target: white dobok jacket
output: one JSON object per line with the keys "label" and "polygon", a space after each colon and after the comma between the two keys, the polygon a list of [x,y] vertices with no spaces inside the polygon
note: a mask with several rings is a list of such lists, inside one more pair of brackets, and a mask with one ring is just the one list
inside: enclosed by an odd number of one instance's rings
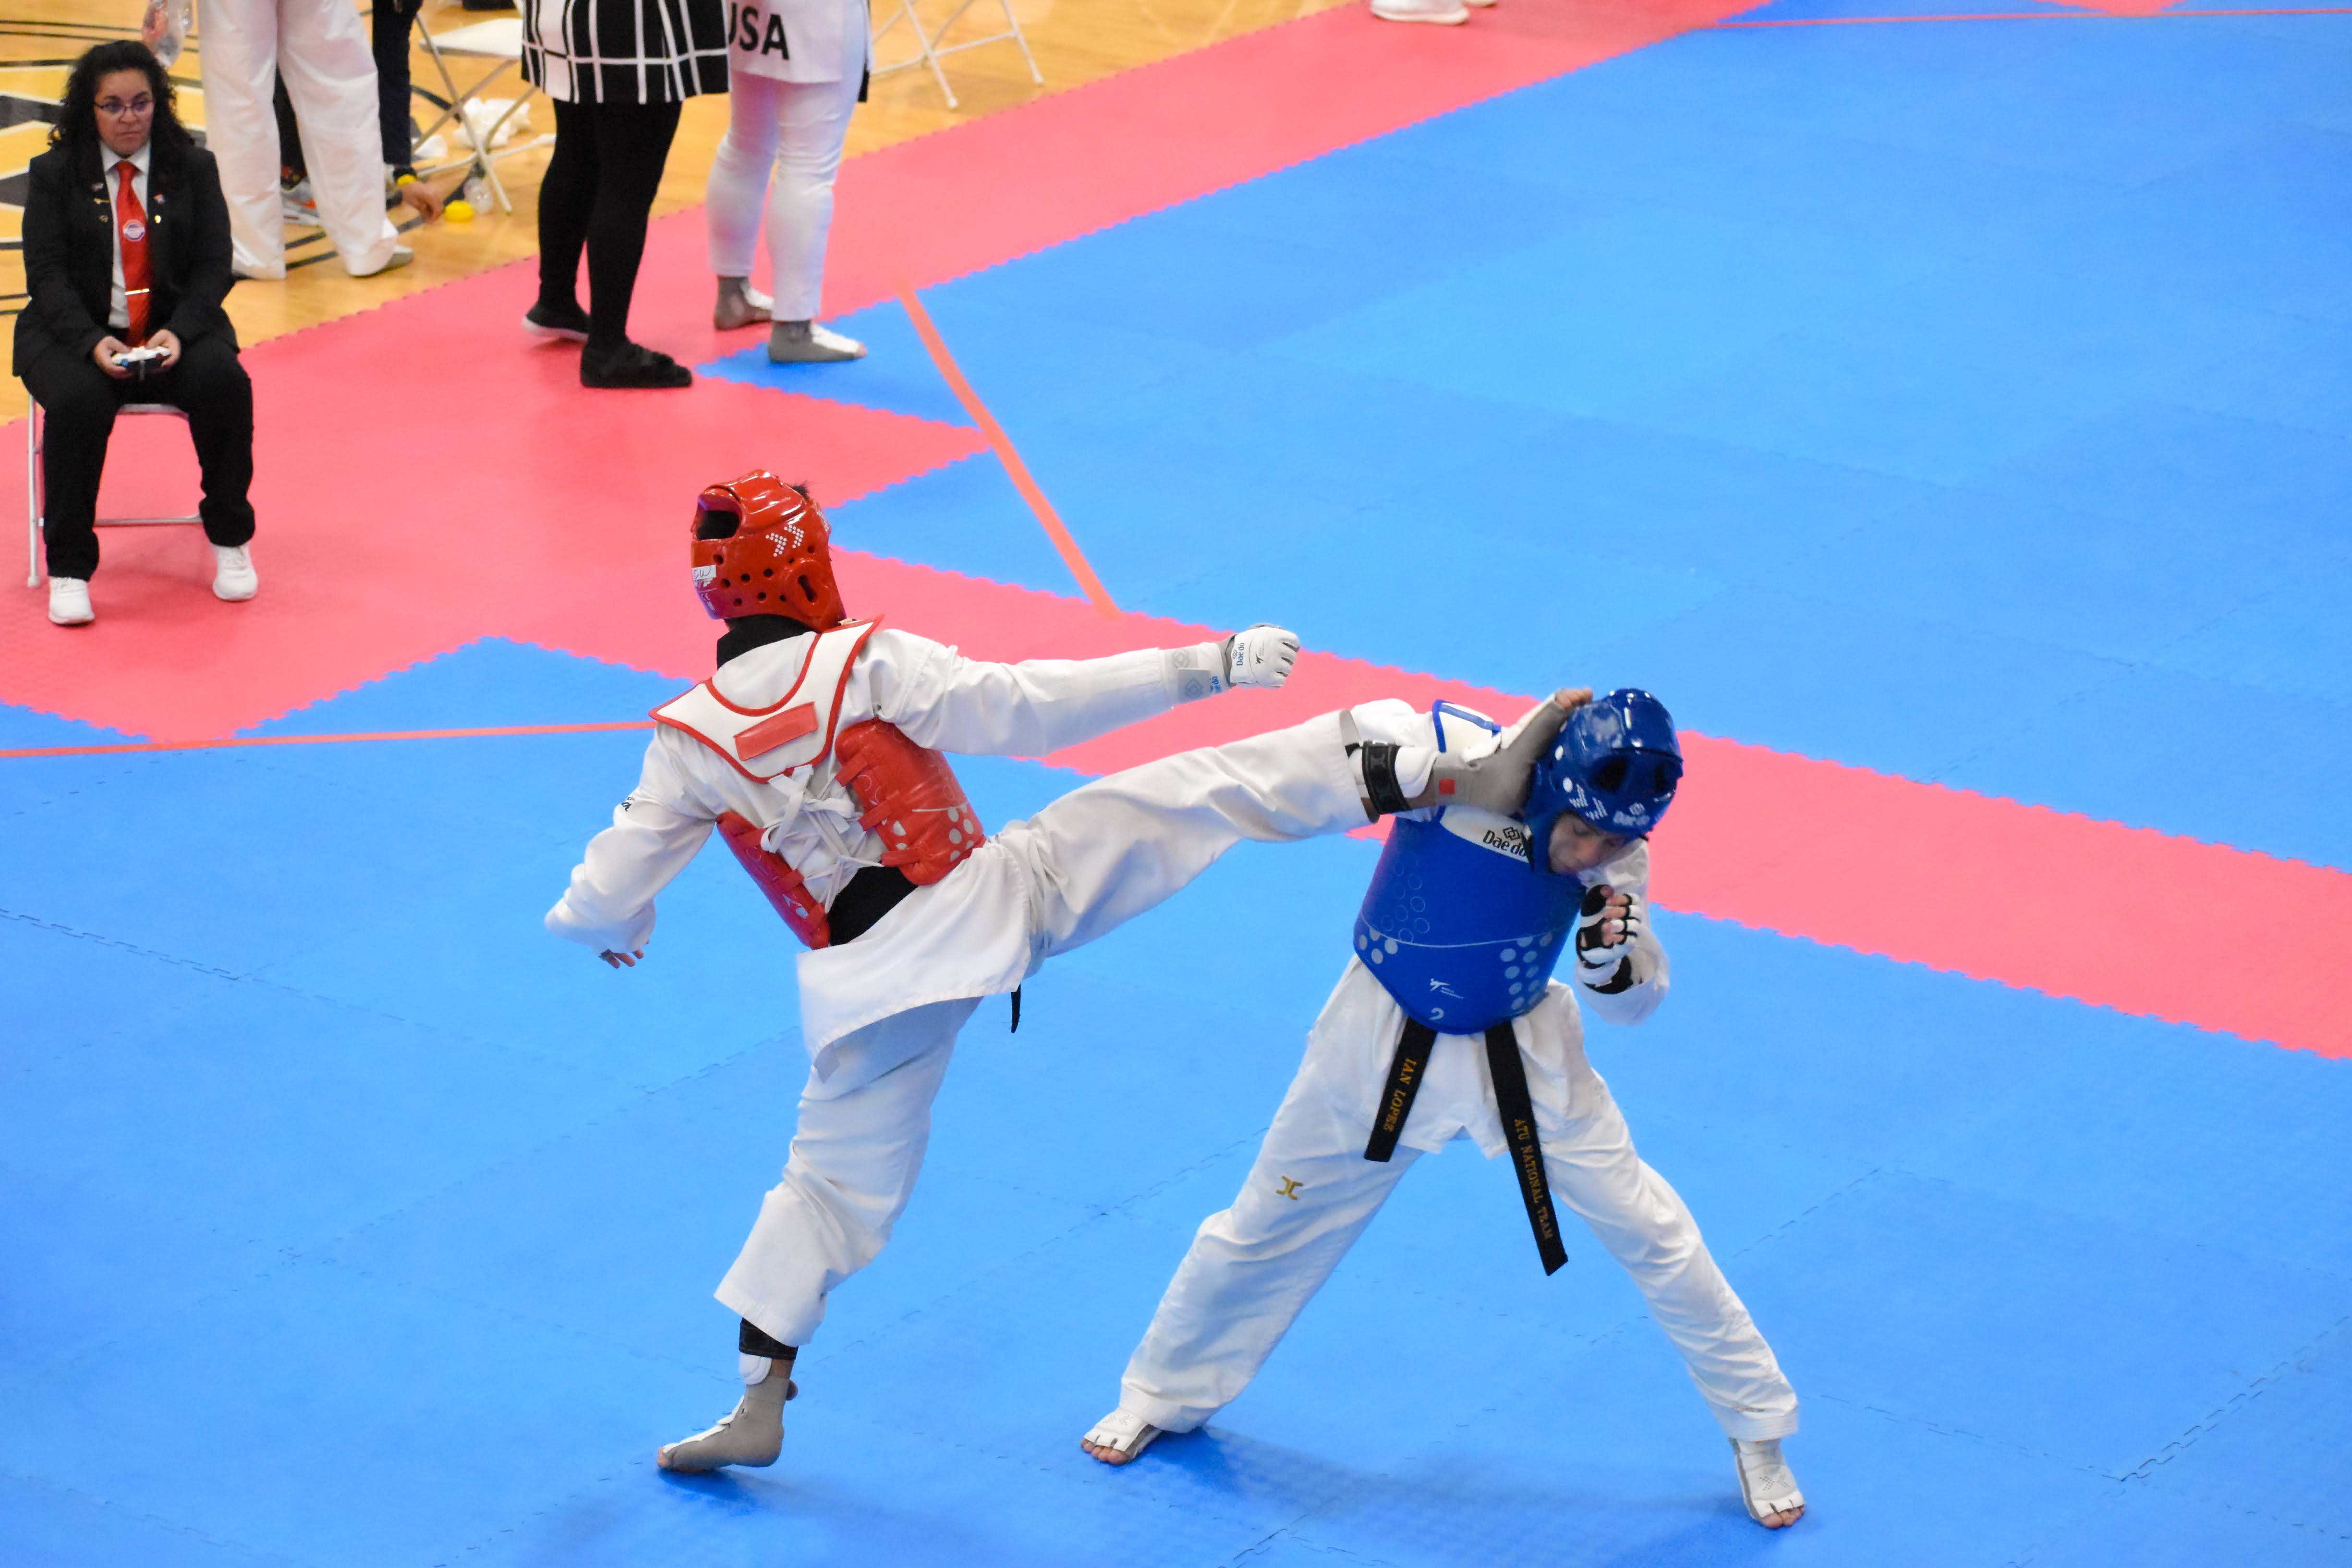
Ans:
{"label": "white dobok jacket", "polygon": [[[566,893],[545,918],[550,931],[595,950],[628,952],[644,946],[655,928],[656,895],[702,847],[720,813],[732,809],[762,829],[762,845],[783,857],[827,908],[858,868],[881,864],[881,841],[858,823],[858,805],[836,777],[835,757],[763,782],[747,775],[701,741],[665,727],[649,742],[639,783],[589,846]],[[872,632],[850,666],[837,701],[833,732],[874,717],[891,722],[919,745],[953,752],[1040,757],[1170,710],[1179,693],[1158,648],[1085,660],[976,661],[920,636],[882,627]],[[1010,991],[1028,966],[1024,899],[989,851],[994,841],[933,887],[918,890],[859,942],[801,954],[799,965],[807,1046],[824,1073],[826,1047],[842,1036],[890,1014],[931,1002]],[[719,697],[742,710],[768,710],[790,693],[820,639],[802,635],[749,651],[721,665],[709,684]],[[931,918],[913,921],[919,904]]]}

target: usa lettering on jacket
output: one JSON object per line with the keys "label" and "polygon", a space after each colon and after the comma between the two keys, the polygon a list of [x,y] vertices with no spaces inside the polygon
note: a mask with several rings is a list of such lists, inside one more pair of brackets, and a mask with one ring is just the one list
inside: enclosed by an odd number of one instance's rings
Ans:
{"label": "usa lettering on jacket", "polygon": [[772,9],[766,13],[764,31],[761,26],[762,14],[759,5],[730,0],[730,9],[729,37],[734,47],[762,57],[772,53],[788,60],[791,57],[782,15]]}

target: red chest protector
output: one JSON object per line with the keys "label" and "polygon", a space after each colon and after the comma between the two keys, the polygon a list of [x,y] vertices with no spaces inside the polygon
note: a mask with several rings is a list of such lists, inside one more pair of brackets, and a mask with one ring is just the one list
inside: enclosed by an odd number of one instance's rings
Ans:
{"label": "red chest protector", "polygon": [[[938,882],[986,840],[980,822],[942,752],[919,746],[889,722],[871,718],[835,731],[838,701],[856,655],[874,627],[870,622],[819,635],[791,691],[772,706],[753,710],[726,702],[707,682],[655,711],[656,720],[699,740],[747,776],[762,781],[814,765],[830,754],[836,758],[836,776],[860,807],[860,824],[884,840],[883,864],[898,868],[917,886]],[[761,844],[762,828],[731,810],[717,819],[719,835],[788,926],[812,949],[831,944],[827,914],[797,869]]]}

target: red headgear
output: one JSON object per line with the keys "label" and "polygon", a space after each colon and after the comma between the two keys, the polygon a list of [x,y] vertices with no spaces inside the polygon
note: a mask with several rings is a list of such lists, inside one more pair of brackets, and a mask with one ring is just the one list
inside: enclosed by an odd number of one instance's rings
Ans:
{"label": "red headgear", "polygon": [[692,528],[691,561],[696,589],[709,615],[719,619],[760,614],[785,615],[822,632],[840,625],[846,616],[831,566],[828,528],[819,507],[803,490],[784,483],[767,470],[754,470],[733,482],[709,487],[699,495]]}

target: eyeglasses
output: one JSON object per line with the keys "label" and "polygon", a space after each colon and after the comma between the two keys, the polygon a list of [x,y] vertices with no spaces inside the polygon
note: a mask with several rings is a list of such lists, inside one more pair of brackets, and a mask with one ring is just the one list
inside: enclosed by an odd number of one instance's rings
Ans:
{"label": "eyeglasses", "polygon": [[148,95],[142,95],[128,102],[113,100],[100,101],[95,106],[98,112],[114,118],[136,118],[149,114],[154,108],[154,99]]}

